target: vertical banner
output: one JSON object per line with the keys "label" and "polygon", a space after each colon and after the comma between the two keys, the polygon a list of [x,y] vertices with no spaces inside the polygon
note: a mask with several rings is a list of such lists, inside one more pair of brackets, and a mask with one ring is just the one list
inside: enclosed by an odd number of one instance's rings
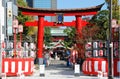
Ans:
{"label": "vertical banner", "polygon": [[12,29],[12,25],[13,15],[12,4],[14,3],[10,2],[7,2],[7,35],[9,36],[13,34]]}

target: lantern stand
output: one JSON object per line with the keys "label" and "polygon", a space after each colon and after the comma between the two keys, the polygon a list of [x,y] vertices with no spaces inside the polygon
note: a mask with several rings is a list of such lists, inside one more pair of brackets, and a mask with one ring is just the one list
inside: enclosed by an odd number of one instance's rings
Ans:
{"label": "lantern stand", "polygon": [[16,49],[16,39],[17,41],[16,36],[16,31],[18,27],[18,21],[19,20],[15,19],[13,21],[13,32],[14,40],[13,44],[14,42],[13,46],[14,50],[13,55],[13,57],[16,57],[17,56]]}
{"label": "lantern stand", "polygon": [[17,53],[18,51],[18,57],[22,57],[23,55],[22,54],[22,50],[21,46],[22,42],[22,38],[23,26],[21,23],[19,26],[18,24],[18,31],[20,34],[20,42],[18,44],[18,48]]}
{"label": "lantern stand", "polygon": [[21,24],[19,25],[18,26],[18,31],[20,34],[20,43],[22,43],[22,37],[23,29],[23,25]]}

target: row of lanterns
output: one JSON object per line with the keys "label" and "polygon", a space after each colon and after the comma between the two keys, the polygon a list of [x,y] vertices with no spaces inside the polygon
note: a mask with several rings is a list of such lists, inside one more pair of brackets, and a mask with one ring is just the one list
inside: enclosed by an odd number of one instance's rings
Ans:
{"label": "row of lanterns", "polygon": [[119,42],[120,41],[115,41],[117,42],[113,42],[113,56],[116,57],[120,57],[120,50],[119,45],[120,47]]}
{"label": "row of lanterns", "polygon": [[[35,57],[36,47],[34,43],[30,43],[29,45],[26,41],[23,45],[23,46],[22,48],[21,42],[18,42],[16,46],[16,53],[17,57],[21,57],[19,58],[24,57]],[[8,47],[9,50],[8,51],[4,50],[2,52],[2,57],[4,58],[9,57],[13,57],[14,53],[13,44],[11,41],[9,44],[9,49]],[[6,49],[6,48],[7,47],[3,48]]]}
{"label": "row of lanterns", "polygon": [[96,41],[92,42],[88,42],[85,46],[86,51],[85,54],[86,57],[100,57],[107,56],[106,50],[106,46],[105,42],[99,41]]}
{"label": "row of lanterns", "polygon": [[85,46],[86,49],[88,50],[94,48],[92,49],[96,49],[106,47],[105,44],[106,46],[105,42],[100,41],[96,41],[94,42],[88,42]]}
{"label": "row of lanterns", "polygon": [[[28,55],[30,51],[30,56],[32,56],[31,53],[33,54],[34,52],[35,47],[34,44],[30,43],[29,47],[27,42],[25,42],[23,47],[25,48],[23,50],[21,43],[22,43],[22,39],[23,25],[22,24],[18,25],[18,20],[16,19],[14,19],[12,25],[13,23],[12,27],[13,25],[13,35],[14,39],[13,43],[11,42],[10,41],[8,45],[7,46],[7,50],[9,51],[6,51],[6,46],[5,42],[2,43],[2,47],[3,51],[2,52],[2,57],[8,57],[6,56],[11,57],[11,56],[16,57],[28,57],[29,55]],[[17,29],[20,34],[20,40],[17,44],[17,35],[16,37]]]}
{"label": "row of lanterns", "polygon": [[[93,42],[88,42],[85,46],[86,51],[85,54],[86,57],[106,57],[109,55],[107,53],[106,42],[99,41],[95,41]],[[119,41],[115,41],[111,43],[113,43],[113,56],[115,57],[119,57],[120,53],[119,52]]]}
{"label": "row of lanterns", "polygon": [[[85,53],[86,57],[104,57],[108,56],[107,51],[106,42],[100,41],[99,40],[97,41],[88,42],[85,46],[86,52]],[[116,57],[120,57],[120,46],[119,48],[120,44],[120,28],[118,24],[117,25],[117,20],[116,19],[112,19],[112,33],[111,38],[113,39],[111,39],[113,47],[113,51],[112,49],[113,53],[113,56]]]}

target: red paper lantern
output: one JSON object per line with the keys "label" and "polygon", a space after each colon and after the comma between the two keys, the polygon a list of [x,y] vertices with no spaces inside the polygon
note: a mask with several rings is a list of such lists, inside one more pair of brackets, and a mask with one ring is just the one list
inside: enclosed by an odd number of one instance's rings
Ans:
{"label": "red paper lantern", "polygon": [[5,42],[2,42],[2,48],[5,48],[6,47]]}
{"label": "red paper lantern", "polygon": [[103,50],[99,50],[99,56],[103,56]]}

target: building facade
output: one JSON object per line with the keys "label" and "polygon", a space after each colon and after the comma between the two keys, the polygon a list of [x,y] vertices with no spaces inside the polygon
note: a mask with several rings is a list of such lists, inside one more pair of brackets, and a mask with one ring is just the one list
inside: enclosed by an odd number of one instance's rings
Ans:
{"label": "building facade", "polygon": [[[4,0],[0,0],[0,66],[2,66],[2,51],[3,53],[2,43],[4,40],[3,27],[5,27],[5,22],[4,20],[5,16],[4,18],[5,14],[4,10],[6,9],[4,9],[2,1]],[[2,73],[2,67],[0,67],[0,73]],[[0,75],[0,79],[2,79],[2,77]]]}
{"label": "building facade", "polygon": [[29,7],[33,7],[33,0],[25,0],[25,3],[26,1]]}
{"label": "building facade", "polygon": [[[52,9],[50,8],[55,9],[57,8],[57,0],[26,0],[27,3],[29,7],[38,8],[49,8]],[[51,21],[55,22],[56,18],[57,17],[45,16],[45,20],[50,21]]]}

